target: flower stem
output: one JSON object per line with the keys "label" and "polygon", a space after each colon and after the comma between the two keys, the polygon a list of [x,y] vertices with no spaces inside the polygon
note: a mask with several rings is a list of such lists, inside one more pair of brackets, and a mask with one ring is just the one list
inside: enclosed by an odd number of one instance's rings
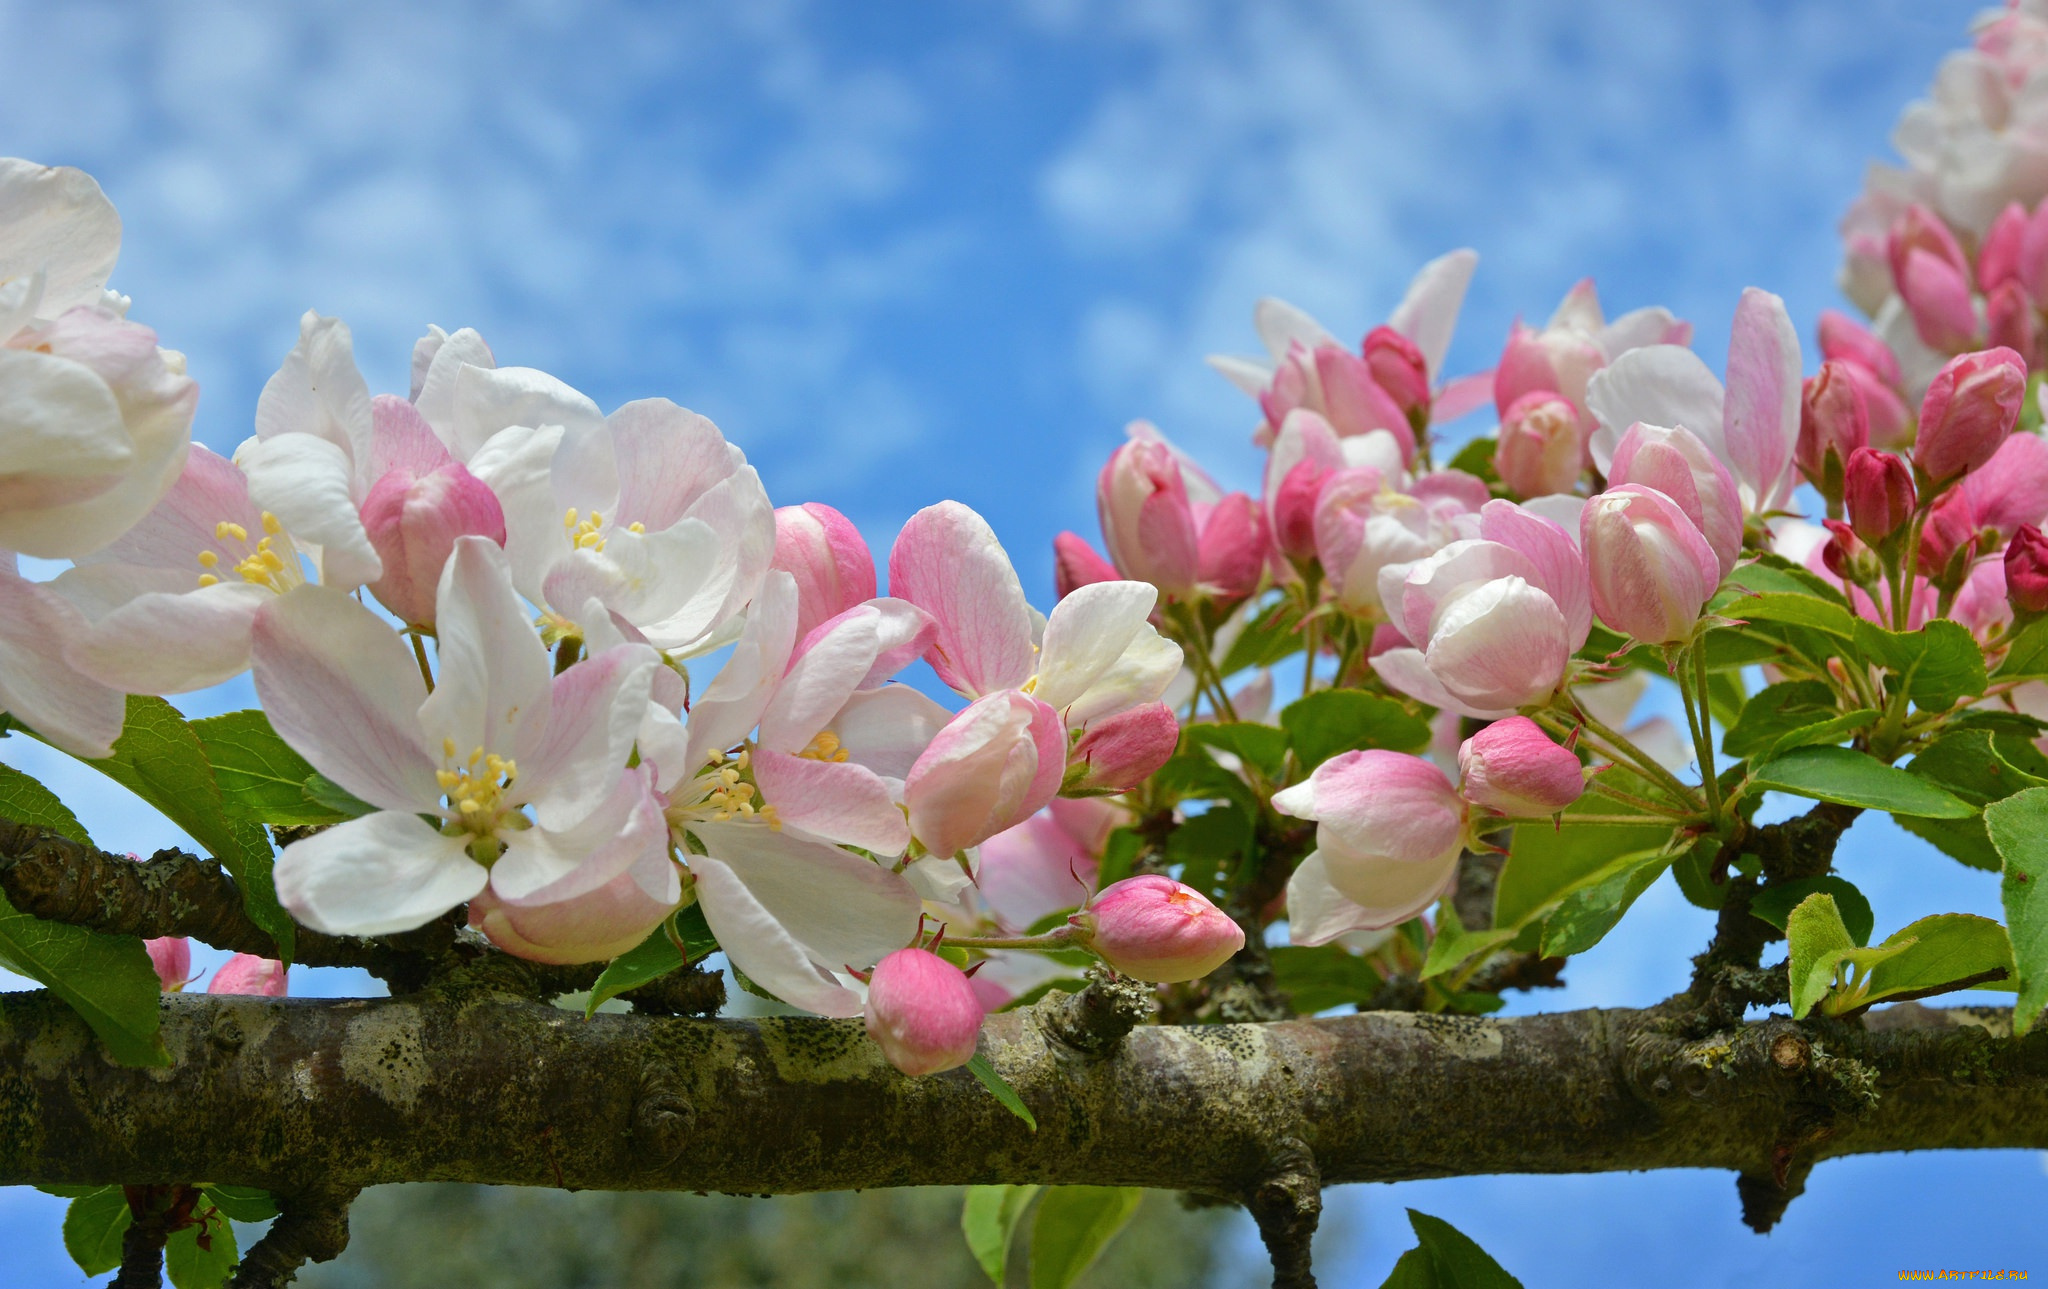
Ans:
{"label": "flower stem", "polygon": [[1053,950],[1066,947],[1074,942],[1079,932],[1072,925],[1064,925],[1037,936],[1005,937],[949,937],[945,943],[955,947],[987,950],[992,949]]}
{"label": "flower stem", "polygon": [[429,694],[433,692],[435,685],[433,674],[426,653],[423,637],[416,632],[408,632],[423,681]]}

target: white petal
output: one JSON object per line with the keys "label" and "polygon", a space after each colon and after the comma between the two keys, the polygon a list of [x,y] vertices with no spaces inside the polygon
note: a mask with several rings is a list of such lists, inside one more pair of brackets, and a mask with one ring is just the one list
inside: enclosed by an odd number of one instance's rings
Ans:
{"label": "white petal", "polygon": [[699,905],[728,960],[751,980],[788,1004],[823,1016],[845,1018],[861,1015],[864,1000],[817,965],[810,953],[727,866],[711,856],[691,856],[689,861]]}
{"label": "white petal", "polygon": [[722,751],[739,743],[757,725],[786,669],[795,641],[797,618],[797,593],[793,577],[779,570],[770,574],[731,657],[692,708],[688,722],[690,770],[700,765],[715,751]]}
{"label": "white petal", "polygon": [[507,847],[489,873],[492,892],[509,903],[539,905],[577,898],[603,886],[652,857],[666,856],[669,834],[658,803],[652,794],[652,774],[646,767],[627,771],[613,770],[611,787],[594,810],[568,828],[541,827],[500,833]]}
{"label": "white petal", "polygon": [[1038,682],[1033,695],[1056,709],[1066,709],[1121,657],[1143,628],[1157,600],[1157,590],[1144,582],[1110,581],[1079,587],[1060,601],[1048,617],[1037,670]]}
{"label": "white petal", "polygon": [[[455,395],[459,373],[466,364],[489,370],[496,367],[494,356],[478,332],[471,328],[462,328],[451,334],[443,334],[437,327],[415,345],[413,403],[444,443],[453,435]],[[422,356],[426,361],[422,371]]]}
{"label": "white petal", "polygon": [[889,779],[902,780],[939,731],[947,725],[954,715],[929,697],[906,685],[892,683],[874,690],[858,692],[847,700],[829,727],[849,753],[849,760]]}
{"label": "white petal", "polygon": [[505,520],[507,535],[505,548],[513,569],[515,584],[527,598],[545,604],[543,582],[552,564],[572,550],[564,526],[565,513],[553,491],[552,467],[564,434],[560,427],[514,427],[497,434],[471,456],[466,467],[498,497]]}
{"label": "white petal", "polygon": [[486,538],[471,536],[458,539],[442,574],[436,608],[437,672],[435,689],[418,710],[418,723],[429,748],[444,748],[443,739],[453,743],[457,757],[468,757],[474,749],[520,762],[532,762],[547,731],[552,695],[550,657],[512,585],[504,551]]}
{"label": "white petal", "polygon": [[1278,363],[1285,359],[1292,344],[1298,343],[1311,351],[1320,345],[1337,343],[1334,337],[1317,320],[1296,306],[1274,297],[1263,297],[1254,306],[1254,325],[1273,362]]}
{"label": "white petal", "polygon": [[418,710],[427,695],[414,658],[394,629],[344,592],[307,584],[259,608],[250,641],[256,693],[278,733],[319,771],[362,800],[392,811],[436,810],[442,795],[434,775],[436,763],[421,749]]}
{"label": "white petal", "polygon": [[567,429],[602,429],[603,417],[592,400],[549,374],[530,368],[485,368],[464,364],[457,373],[450,424],[444,436],[452,454],[465,463],[496,433],[509,427],[561,426]]}
{"label": "white petal", "polygon": [[489,873],[466,854],[464,837],[446,837],[411,813],[382,811],[337,825],[287,847],[276,863],[275,878],[279,899],[300,923],[332,935],[382,935],[416,928],[481,892]]}
{"label": "white petal", "polygon": [[1423,354],[1432,385],[1442,379],[1443,365],[1468,285],[1479,258],[1475,251],[1461,248],[1430,261],[1414,276],[1404,298],[1388,319],[1392,329],[1412,340]]}
{"label": "white petal", "polygon": [[300,339],[260,393],[255,418],[256,435],[265,440],[287,434],[304,434],[332,443],[348,461],[350,482],[366,490],[371,480],[355,478],[356,467],[367,466],[372,428],[370,397],[367,385],[355,363],[350,329],[343,321],[307,311],[300,320]]}
{"label": "white petal", "polygon": [[696,823],[689,828],[709,853],[729,868],[767,911],[822,964],[835,970],[845,965],[863,969],[911,940],[918,928],[920,900],[904,879],[883,866],[830,845],[774,830],[761,823]]}
{"label": "white petal", "polygon": [[1369,928],[1377,920],[1372,913],[1346,898],[1331,885],[1319,851],[1313,852],[1298,865],[1287,884],[1287,910],[1290,944],[1302,947],[1322,945],[1352,931]]}
{"label": "white petal", "polygon": [[562,828],[593,810],[611,788],[626,761],[647,709],[652,682],[660,663],[658,653],[645,645],[623,644],[579,662],[552,680],[551,713],[541,745],[526,754],[520,768],[520,792],[533,805],[542,827]]}
{"label": "white petal", "polygon": [[73,167],[52,167],[17,158],[0,158],[0,281],[26,277],[39,271],[45,274],[41,311],[51,318],[77,305],[95,304],[118,259],[122,226],[114,207],[91,176]]}
{"label": "white petal", "polygon": [[375,580],[382,575],[382,564],[364,529],[352,488],[352,463],[341,447],[326,439],[303,433],[288,433],[246,444],[237,460],[247,478],[251,498],[258,507],[275,515],[292,538],[321,547],[323,582],[344,589]]}
{"label": "white petal", "polygon": [[64,750],[81,757],[106,757],[125,720],[125,699],[120,692],[88,678],[63,661],[63,643],[85,629],[80,613],[47,588],[16,576],[14,556],[0,551],[0,707]]}
{"label": "white petal", "polygon": [[1630,426],[1639,421],[1662,426],[1682,426],[1701,438],[1717,456],[1727,459],[1722,439],[1723,393],[1720,381],[1697,355],[1686,347],[1661,344],[1632,349],[1592,376],[1587,392],[1587,407],[1600,423],[1590,442],[1594,460],[1603,473],[1611,466],[1613,449]]}
{"label": "white petal", "polygon": [[171,593],[148,593],[112,610],[73,640],[66,656],[85,674],[132,693],[165,694],[190,692],[229,680],[248,669],[250,632],[257,610],[275,594],[263,587],[244,582],[224,582],[212,586]]}
{"label": "white petal", "polygon": [[1179,645],[1163,637],[1147,622],[1118,659],[1063,711],[1068,726],[1077,729],[1101,717],[1160,700],[1182,668],[1183,652]]}
{"label": "white petal", "polygon": [[1204,360],[1209,366],[1241,391],[1255,398],[1263,393],[1272,380],[1273,369],[1270,363],[1229,355],[1209,355]]}

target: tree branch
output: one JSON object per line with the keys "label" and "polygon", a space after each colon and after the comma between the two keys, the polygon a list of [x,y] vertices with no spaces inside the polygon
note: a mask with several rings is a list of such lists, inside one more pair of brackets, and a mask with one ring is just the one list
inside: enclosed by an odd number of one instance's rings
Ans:
{"label": "tree branch", "polygon": [[911,1080],[890,1069],[854,1020],[719,1021],[577,1014],[501,995],[413,998],[348,1001],[166,995],[163,1036],[176,1062],[169,1070],[129,1070],[106,1061],[81,1020],[44,992],[0,996],[0,1183],[173,1183],[198,1177],[296,1195],[423,1179],[616,1189],[695,1189],[750,1193],[986,1182],[1098,1183],[1183,1189],[1246,1203],[1272,1191],[1271,1220],[1309,1222],[1307,1199],[1317,1185],[1468,1174],[1715,1166],[1786,1186],[1798,1170],[1835,1155],[1922,1148],[2048,1147],[2048,1032],[2013,1041],[2005,1012],[1894,1007],[1859,1022],[1768,1020],[1697,1040],[1674,1034],[1666,1011],[1586,1011],[1504,1020],[1382,1013],[1258,1025],[1137,1028],[1112,1050],[1090,1058],[1049,1037],[1035,1009],[993,1016],[982,1050],[1038,1116],[1033,1134],[964,1071]]}

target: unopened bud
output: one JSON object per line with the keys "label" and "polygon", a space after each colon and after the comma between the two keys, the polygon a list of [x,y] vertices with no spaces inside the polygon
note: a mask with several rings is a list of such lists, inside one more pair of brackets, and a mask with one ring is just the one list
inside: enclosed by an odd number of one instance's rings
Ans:
{"label": "unopened bud", "polygon": [[1554,742],[1534,721],[1521,715],[1493,722],[1463,743],[1458,753],[1463,792],[1468,801],[1506,815],[1531,816],[1555,814],[1579,799],[1585,788],[1579,757]]}
{"label": "unopened bud", "polygon": [[856,526],[839,511],[820,502],[778,508],[775,512],[776,541],[771,568],[792,574],[797,589],[798,619],[796,639],[805,639],[814,627],[876,596],[877,580],[872,555]]}
{"label": "unopened bud", "polygon": [[287,994],[287,968],[283,962],[245,953],[237,953],[216,971],[207,988],[208,994],[239,994],[281,997]]}
{"label": "unopened bud", "polygon": [[382,603],[409,626],[432,626],[440,576],[458,538],[476,534],[501,545],[506,541],[505,516],[494,492],[460,463],[450,461],[422,475],[400,467],[386,473],[374,484],[359,510],[365,530],[382,563],[383,573],[369,588]]}
{"label": "unopened bud", "polygon": [[1845,463],[1854,450],[1868,446],[1870,436],[1869,415],[1864,395],[1844,363],[1825,362],[1817,374],[1803,382],[1800,426],[1794,458],[1801,471],[1831,503],[1840,501]]}
{"label": "unopened bud", "polygon": [[1386,326],[1378,326],[1366,336],[1363,345],[1363,355],[1373,378],[1416,427],[1427,426],[1431,400],[1426,359],[1418,347],[1406,336]]}
{"label": "unopened bud", "polygon": [[2048,612],[2048,539],[2037,526],[2020,525],[2004,555],[2004,573],[2008,597],[2016,614],[2034,615]]}
{"label": "unopened bud", "polygon": [[865,1016],[866,1030],[894,1067],[913,1077],[937,1073],[964,1065],[974,1056],[984,1009],[964,971],[936,955],[921,948],[909,948],[890,953],[876,965],[868,982]]}
{"label": "unopened bud", "polygon": [[1987,335],[1990,343],[2029,356],[2034,354],[2039,333],[2036,308],[2018,280],[2008,280],[1992,290],[1987,300]]}
{"label": "unopened bud", "polygon": [[1858,537],[1873,547],[1882,543],[1909,520],[1919,501],[1910,471],[1902,459],[1889,452],[1863,446],[1850,454],[1845,470],[1844,494],[1850,523]]}
{"label": "unopened bud", "polygon": [[1196,889],[1162,875],[1150,874],[1127,878],[1106,888],[1071,919],[1085,942],[1113,969],[1135,979],[1155,983],[1170,983],[1198,979],[1221,965],[1245,945],[1244,930]]}
{"label": "unopened bud", "polygon": [[1535,391],[1521,396],[1508,408],[1501,421],[1494,457],[1496,473],[1512,492],[1524,498],[1572,492],[1586,466],[1585,431],[1572,404],[1554,391]]}
{"label": "unopened bud", "polygon": [[1688,637],[1721,578],[1718,558],[1699,529],[1675,502],[1656,489],[1634,484],[1612,488],[1589,501],[1581,513],[1581,544],[1589,568],[1594,611],[1607,626],[1646,644],[1672,643]]}
{"label": "unopened bud", "polygon": [[2017,202],[2012,202],[1998,215],[1984,235],[1977,259],[1977,277],[1979,289],[1988,295],[2009,282],[2018,283],[2020,276],[2019,265],[2028,221],[2026,209]]}
{"label": "unopened bud", "polygon": [[1162,703],[1149,703],[1091,722],[1075,746],[1069,762],[1067,789],[1126,790],[1138,787],[1175,753],[1180,729],[1172,710]]}
{"label": "unopened bud", "polygon": [[1056,596],[1061,599],[1081,587],[1099,582],[1117,580],[1119,576],[1115,568],[1082,537],[1070,531],[1063,531],[1054,538]]}
{"label": "unopened bud", "polygon": [[179,992],[192,976],[190,943],[186,937],[162,937],[144,940],[144,947],[159,978],[163,992]]}
{"label": "unopened bud", "polygon": [[1850,525],[1839,520],[1828,519],[1823,521],[1831,537],[1822,547],[1821,554],[1824,566],[1833,574],[1845,582],[1860,586],[1872,585],[1883,571],[1875,555]]}
{"label": "unopened bud", "polygon": [[1929,480],[1942,481],[1960,476],[1988,461],[2018,422],[2027,382],[2027,367],[2019,353],[2001,347],[1961,355],[1949,361],[1934,378],[1922,403],[1914,462]]}

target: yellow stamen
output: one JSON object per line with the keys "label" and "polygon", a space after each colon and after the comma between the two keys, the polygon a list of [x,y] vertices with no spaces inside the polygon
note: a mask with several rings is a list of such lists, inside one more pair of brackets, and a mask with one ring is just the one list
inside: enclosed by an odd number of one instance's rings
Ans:
{"label": "yellow stamen", "polygon": [[231,537],[237,541],[246,542],[248,534],[244,526],[224,520],[217,523],[215,530],[217,540],[226,540]]}
{"label": "yellow stamen", "polygon": [[265,533],[274,536],[282,532],[282,524],[273,513],[266,511],[261,513],[261,523]]}
{"label": "yellow stamen", "polygon": [[208,569],[214,568],[218,565],[219,557],[215,551],[209,550],[203,550],[197,555],[197,560],[200,565]]}
{"label": "yellow stamen", "polygon": [[218,584],[219,578],[211,574],[201,574],[198,579],[198,585],[202,588],[209,587]]}

